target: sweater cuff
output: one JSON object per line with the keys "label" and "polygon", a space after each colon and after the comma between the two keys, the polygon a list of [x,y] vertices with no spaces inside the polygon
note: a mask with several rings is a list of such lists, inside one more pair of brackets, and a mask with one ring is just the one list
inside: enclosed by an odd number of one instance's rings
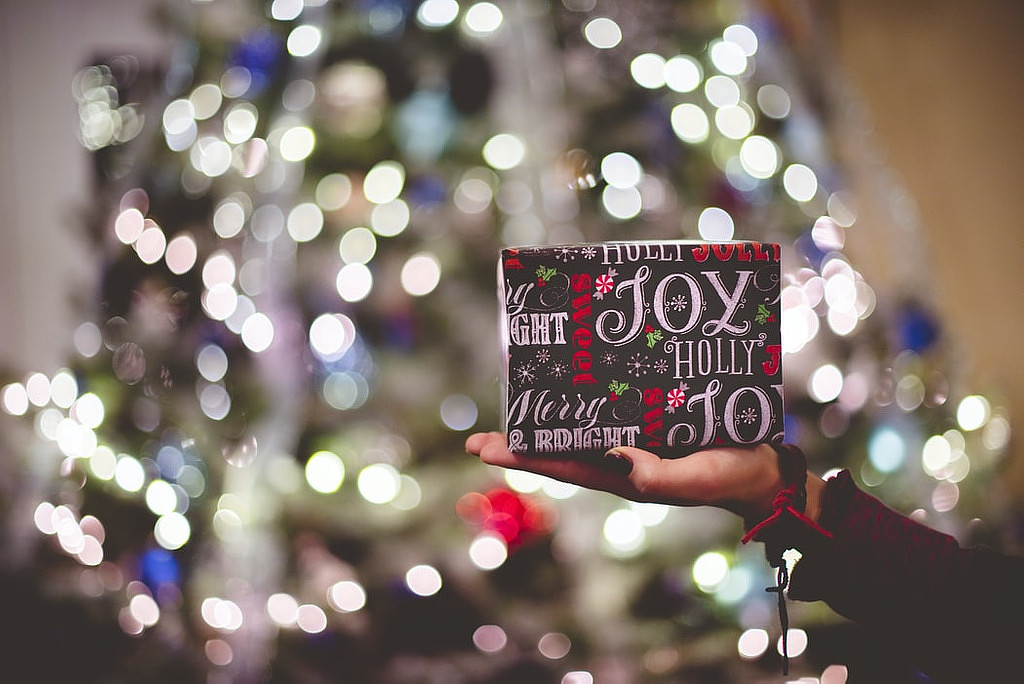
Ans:
{"label": "sweater cuff", "polygon": [[[792,575],[789,593],[791,598],[803,601],[824,600],[840,613],[855,619],[862,609],[897,586],[929,584],[928,571],[931,563],[956,552],[960,547],[954,538],[919,524],[885,506],[881,501],[859,489],[846,469],[826,483],[818,524],[834,535],[829,544],[816,547],[812,553],[804,552]],[[906,553],[915,548],[915,554]]]}

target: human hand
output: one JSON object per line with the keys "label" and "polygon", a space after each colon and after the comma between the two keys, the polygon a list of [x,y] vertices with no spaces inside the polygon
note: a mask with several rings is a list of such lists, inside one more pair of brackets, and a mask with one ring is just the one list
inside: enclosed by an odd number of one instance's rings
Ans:
{"label": "human hand", "polygon": [[487,464],[532,472],[591,489],[606,491],[634,501],[662,503],[683,506],[709,505],[731,511],[750,523],[756,523],[771,514],[774,495],[786,486],[779,471],[777,453],[769,444],[762,444],[752,447],[721,447],[702,450],[678,459],[663,459],[649,451],[631,447],[616,447],[599,459],[585,461],[578,459],[520,455],[508,451],[506,435],[496,432],[472,434],[467,440],[466,449]]}

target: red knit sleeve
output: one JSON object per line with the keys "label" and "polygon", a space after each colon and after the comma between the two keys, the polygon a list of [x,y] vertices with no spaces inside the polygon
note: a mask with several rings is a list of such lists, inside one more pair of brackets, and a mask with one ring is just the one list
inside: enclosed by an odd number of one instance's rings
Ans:
{"label": "red knit sleeve", "polygon": [[1009,664],[1011,649],[1019,649],[1024,642],[1024,558],[1006,556],[987,550],[962,548],[954,538],[920,524],[896,512],[856,487],[847,470],[827,483],[819,523],[834,536],[826,546],[804,554],[792,574],[788,596],[801,601],[824,600],[839,614],[897,638],[921,661],[923,670],[952,676],[951,681],[989,671],[1002,675]]}

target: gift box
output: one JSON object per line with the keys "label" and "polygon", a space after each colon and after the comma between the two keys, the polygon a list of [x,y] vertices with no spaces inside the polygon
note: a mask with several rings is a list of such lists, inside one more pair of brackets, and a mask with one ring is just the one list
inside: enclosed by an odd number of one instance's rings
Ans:
{"label": "gift box", "polygon": [[501,252],[498,268],[502,344],[504,348],[504,427],[513,453],[578,456],[602,454],[614,446],[638,446],[670,459],[716,445],[746,445],[783,440],[783,409],[780,326],[780,250],[777,244],[739,241],[722,242],[672,241],[664,242],[615,242],[506,249]]}

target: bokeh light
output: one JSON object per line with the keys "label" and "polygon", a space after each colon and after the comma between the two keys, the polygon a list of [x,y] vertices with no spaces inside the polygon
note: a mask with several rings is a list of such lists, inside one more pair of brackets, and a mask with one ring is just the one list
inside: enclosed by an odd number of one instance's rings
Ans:
{"label": "bokeh light", "polygon": [[671,112],[670,120],[673,131],[682,141],[695,144],[703,142],[707,139],[710,129],[710,124],[706,113],[697,105],[690,103],[684,103],[674,106]]}
{"label": "bokeh light", "polygon": [[812,398],[819,403],[826,403],[834,400],[840,395],[843,385],[843,376],[839,368],[833,364],[824,364],[815,370],[812,374],[808,384],[808,391]]}
{"label": "bokeh light", "polygon": [[966,431],[973,431],[983,427],[990,417],[991,408],[987,399],[980,395],[970,395],[965,397],[959,402],[956,412],[957,421],[961,428]]}
{"label": "bokeh light", "polygon": [[485,653],[495,653],[504,649],[508,642],[508,637],[505,631],[498,625],[489,624],[478,627],[473,633],[472,640],[477,649]]}
{"label": "bokeh light", "polygon": [[583,28],[584,36],[588,43],[597,48],[602,49],[609,49],[618,45],[622,39],[622,31],[618,24],[612,19],[607,17],[597,17],[587,22]]}
{"label": "bokeh light", "polygon": [[273,0],[270,9],[270,14],[273,19],[280,21],[290,21],[297,18],[302,12],[304,8],[304,4],[303,0]]}
{"label": "bokeh light", "polygon": [[324,217],[319,207],[313,203],[303,203],[294,207],[288,214],[286,224],[289,235],[297,242],[308,242],[316,238],[320,233],[324,225]]}
{"label": "bokeh light", "polygon": [[310,326],[309,339],[312,350],[322,359],[326,361],[337,360],[345,354],[355,341],[355,325],[349,317],[343,314],[335,314],[325,313],[317,317]]}
{"label": "bokeh light", "polygon": [[375,463],[367,466],[360,471],[357,481],[357,486],[360,493],[366,501],[376,504],[386,504],[395,499],[399,492],[401,485],[400,473],[392,465],[385,463]]}
{"label": "bokeh light", "polygon": [[753,177],[761,179],[771,178],[778,170],[780,161],[779,156],[779,151],[775,143],[766,137],[758,135],[748,137],[742,144],[740,151],[740,159],[744,169]]}
{"label": "bokeh light", "polygon": [[664,67],[663,78],[668,88],[676,92],[683,93],[691,92],[699,86],[703,79],[703,70],[699,62],[689,55],[676,55],[667,60]]}
{"label": "bokeh light", "polygon": [[460,394],[454,394],[446,397],[442,402],[440,408],[441,419],[449,429],[457,431],[464,431],[473,427],[476,423],[478,416],[478,409],[476,404],[470,397]]}
{"label": "bokeh light", "polygon": [[498,30],[502,24],[504,17],[500,8],[492,2],[476,2],[467,9],[463,19],[465,29],[472,34],[485,35]]}
{"label": "bokeh light", "polygon": [[400,278],[403,289],[412,296],[424,296],[433,291],[441,281],[441,267],[439,261],[432,253],[420,253],[412,256],[406,261],[401,270]]}
{"label": "bokeh light", "polygon": [[175,550],[180,548],[188,542],[191,536],[191,527],[186,517],[180,513],[172,512],[159,517],[154,527],[154,536],[158,544],[168,550]]}
{"label": "bokeh light", "polygon": [[550,632],[542,635],[538,642],[537,648],[541,655],[552,660],[558,660],[566,657],[569,653],[573,644],[570,639],[566,634],[558,632]]}
{"label": "bokeh light", "polygon": [[345,474],[345,466],[339,455],[331,451],[321,450],[311,455],[307,461],[305,468],[305,475],[307,483],[315,491],[326,494],[337,492],[343,483]]}
{"label": "bokeh light", "polygon": [[813,170],[802,164],[792,164],[785,169],[783,176],[783,186],[788,195],[797,202],[807,202],[814,198],[817,192],[818,186],[817,178]]}
{"label": "bokeh light", "polygon": [[179,275],[186,273],[195,265],[198,254],[198,250],[195,239],[190,234],[185,233],[177,235],[169,241],[164,254],[168,269],[174,274]]}
{"label": "bokeh light", "polygon": [[377,240],[373,232],[364,227],[353,227],[345,232],[339,241],[338,250],[340,256],[345,263],[352,263],[367,264],[373,259],[377,249]]}
{"label": "bokeh light", "polygon": [[901,467],[906,457],[906,445],[902,436],[894,429],[887,427],[881,427],[871,435],[868,445],[868,455],[871,463],[880,473],[891,473]]}
{"label": "bokeh light", "polygon": [[346,206],[352,195],[352,181],[343,173],[333,173],[325,176],[318,182],[315,191],[316,202],[324,211],[336,211]]}
{"label": "bokeh light", "polygon": [[613,152],[603,158],[600,165],[601,173],[607,183],[612,186],[619,188],[632,188],[639,184],[643,176],[643,169],[636,158],[626,152]]}
{"label": "bokeh light", "polygon": [[721,73],[729,75],[739,75],[744,73],[747,69],[748,64],[747,55],[743,47],[732,41],[718,40],[711,43],[708,54],[713,64]]}
{"label": "bokeh light", "polygon": [[269,616],[274,623],[281,627],[289,627],[294,626],[297,620],[297,616],[299,605],[296,599],[289,594],[279,592],[268,597],[266,604],[266,609]]}
{"label": "bokeh light", "polygon": [[312,129],[304,126],[295,126],[284,131],[280,137],[279,146],[279,151],[283,160],[291,162],[298,162],[307,158],[315,148],[316,138]]}
{"label": "bokeh light", "polygon": [[363,192],[367,200],[376,204],[385,204],[398,198],[404,186],[405,180],[405,168],[396,161],[381,161],[374,165],[367,173],[363,182]]}
{"label": "bokeh light", "polygon": [[416,21],[426,28],[438,29],[449,25],[457,18],[460,8],[457,0],[425,0],[418,8],[416,14]]}
{"label": "bokeh light", "polygon": [[490,138],[485,144],[482,150],[484,160],[494,169],[503,170],[511,169],[522,163],[526,153],[526,147],[521,138],[509,133],[500,133]]}
{"label": "bokeh light", "polygon": [[422,597],[428,597],[434,595],[440,591],[443,583],[440,572],[432,566],[425,564],[421,564],[412,567],[407,572],[405,576],[406,585],[411,592]]}
{"label": "bokeh light", "polygon": [[307,24],[295,26],[289,34],[287,38],[287,48],[289,53],[296,57],[306,57],[312,55],[320,47],[322,40],[322,32],[318,27]]}
{"label": "bokeh light", "polygon": [[727,576],[729,572],[729,564],[724,555],[719,552],[710,551],[702,554],[695,560],[692,569],[692,575],[695,582],[700,589],[707,593],[714,592]]}
{"label": "bokeh light", "polygon": [[275,332],[273,324],[269,317],[262,313],[258,312],[248,317],[242,325],[241,338],[246,347],[257,354],[268,349],[274,340]]}
{"label": "bokeh light", "polygon": [[337,611],[346,613],[358,611],[365,607],[367,600],[367,595],[363,586],[355,580],[341,580],[330,586],[327,596],[329,605]]}
{"label": "bokeh light", "polygon": [[471,543],[469,549],[469,556],[474,565],[483,570],[492,570],[502,565],[508,557],[508,549],[503,537],[490,533],[480,533]]}
{"label": "bokeh light", "polygon": [[[805,630],[798,628],[789,628],[787,632],[786,648],[789,658],[797,658],[805,652],[808,644],[808,636]],[[776,649],[781,656],[783,652],[783,640],[781,635],[777,642]]]}
{"label": "bokeh light", "polygon": [[603,527],[603,538],[608,548],[616,555],[626,556],[634,554],[640,550],[646,539],[645,527],[641,518],[636,512],[627,508],[612,511],[606,518]]}
{"label": "bokeh light", "polygon": [[312,604],[304,604],[299,606],[296,615],[296,625],[304,632],[311,634],[317,634],[323,632],[327,626],[327,617],[323,609],[316,605]]}
{"label": "bokeh light", "polygon": [[630,72],[633,79],[639,86],[649,89],[657,89],[666,86],[665,70],[666,60],[660,55],[653,53],[643,53],[633,58],[630,64]]}
{"label": "bokeh light", "polygon": [[761,657],[768,649],[770,645],[770,636],[766,630],[759,628],[748,628],[740,636],[737,643],[737,649],[740,656],[746,660],[753,660]]}

